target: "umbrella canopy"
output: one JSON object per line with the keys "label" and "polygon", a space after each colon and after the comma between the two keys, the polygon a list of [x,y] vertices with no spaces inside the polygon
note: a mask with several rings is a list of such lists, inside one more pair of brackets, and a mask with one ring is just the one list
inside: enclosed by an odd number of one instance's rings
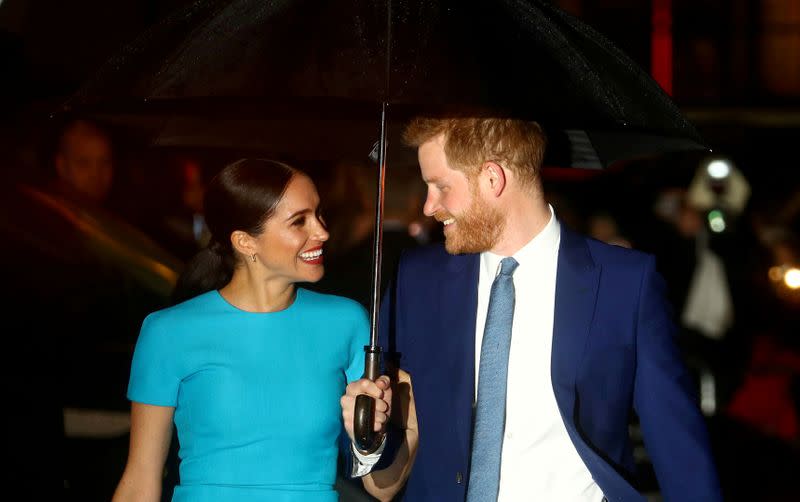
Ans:
{"label": "umbrella canopy", "polygon": [[158,145],[214,145],[223,147],[272,149],[278,152],[321,150],[333,155],[368,148],[377,133],[380,105],[386,101],[391,119],[403,119],[417,113],[492,114],[539,120],[551,136],[550,164],[600,169],[616,162],[670,151],[703,149],[702,139],[658,85],[619,49],[593,29],[543,0],[395,0],[388,2],[361,0],[320,2],[308,0],[201,0],[159,23],[116,56],[65,105],[70,109],[77,108],[116,118],[136,119],[153,129]]}

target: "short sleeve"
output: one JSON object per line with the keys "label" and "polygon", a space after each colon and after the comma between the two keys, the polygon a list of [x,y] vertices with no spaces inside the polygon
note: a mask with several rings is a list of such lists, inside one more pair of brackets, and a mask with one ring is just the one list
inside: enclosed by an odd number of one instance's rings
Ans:
{"label": "short sleeve", "polygon": [[181,378],[177,370],[177,357],[180,349],[169,342],[175,339],[163,319],[151,314],[144,321],[135,348],[132,363],[127,395],[129,400],[146,404],[175,407],[177,403],[178,389]]}
{"label": "short sleeve", "polygon": [[369,345],[370,330],[369,319],[366,311],[360,304],[354,305],[354,323],[350,346],[350,363],[346,371],[347,382],[349,383],[362,377],[364,372],[364,346]]}

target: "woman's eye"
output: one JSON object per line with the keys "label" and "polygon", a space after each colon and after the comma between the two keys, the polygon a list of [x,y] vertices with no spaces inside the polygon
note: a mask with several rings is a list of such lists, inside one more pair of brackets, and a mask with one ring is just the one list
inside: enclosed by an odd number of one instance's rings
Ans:
{"label": "woman's eye", "polygon": [[297,226],[303,226],[305,223],[305,217],[301,217],[293,221],[292,225]]}

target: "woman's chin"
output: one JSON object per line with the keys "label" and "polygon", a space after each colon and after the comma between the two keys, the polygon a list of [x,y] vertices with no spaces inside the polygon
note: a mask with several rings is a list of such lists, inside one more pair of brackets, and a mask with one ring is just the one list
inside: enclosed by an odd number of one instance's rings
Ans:
{"label": "woman's chin", "polygon": [[322,265],[318,265],[319,271],[316,273],[311,273],[307,274],[301,282],[315,283],[320,281],[324,276],[324,269]]}

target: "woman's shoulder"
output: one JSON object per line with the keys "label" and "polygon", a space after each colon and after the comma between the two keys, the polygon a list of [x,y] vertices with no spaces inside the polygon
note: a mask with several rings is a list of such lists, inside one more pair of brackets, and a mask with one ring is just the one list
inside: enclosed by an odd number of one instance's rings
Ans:
{"label": "woman's shoulder", "polygon": [[210,291],[184,301],[175,305],[158,310],[148,315],[145,319],[144,324],[152,327],[159,326],[171,326],[182,323],[194,318],[207,315],[213,312],[217,307],[217,301],[218,293],[215,291]]}

